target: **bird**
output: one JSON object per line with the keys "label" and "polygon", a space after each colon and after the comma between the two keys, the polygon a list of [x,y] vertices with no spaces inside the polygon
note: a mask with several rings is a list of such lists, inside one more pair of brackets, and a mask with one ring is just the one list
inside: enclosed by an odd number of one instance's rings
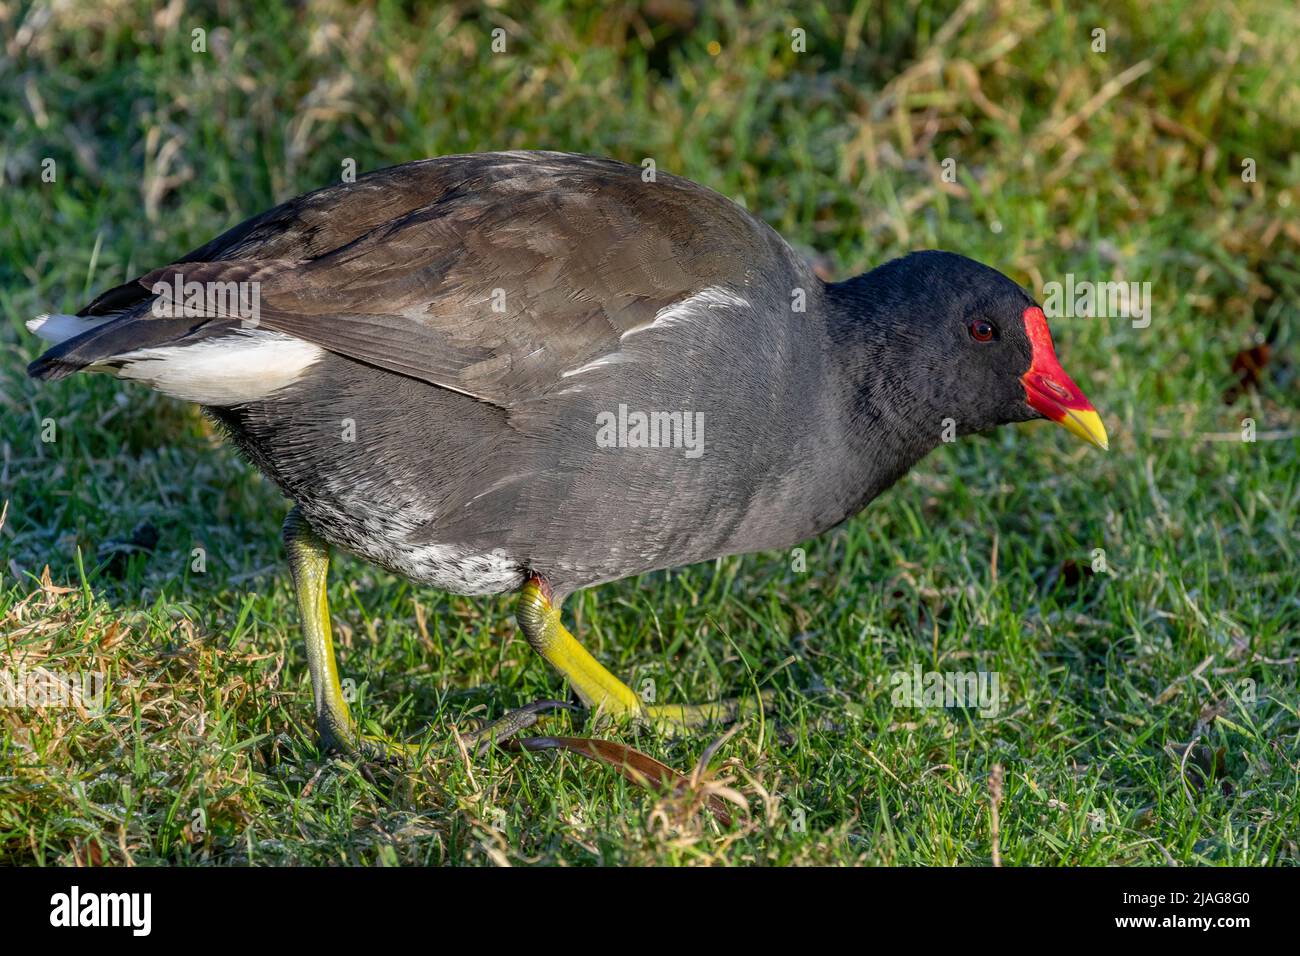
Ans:
{"label": "bird", "polygon": [[[1044,417],[1103,450],[1109,445],[1100,415],[1060,365],[1043,310],[1025,290],[999,271],[954,252],[912,251],[845,281],[824,281],[773,228],[724,196],[684,178],[604,158],[554,151],[511,151],[445,156],[385,168],[299,196],[241,223],[178,259],[99,295],[75,314],[44,314],[27,325],[50,346],[27,369],[35,379],[56,380],[82,370],[106,372],[201,406],[243,454],[293,502],[282,529],[313,687],[316,728],[323,749],[403,759],[413,745],[362,731],[348,708],[335,661],[325,589],[331,552],[338,548],[419,584],[462,595],[517,593],[516,621],[531,647],[564,677],[582,706],[604,719],[628,719],[667,731],[736,718],[771,701],[744,697],[702,704],[647,703],[595,659],[563,623],[562,604],[573,592],[628,577],[733,555],[790,549],[854,517],[945,440]],[[508,713],[482,730],[494,741],[524,724]]]}

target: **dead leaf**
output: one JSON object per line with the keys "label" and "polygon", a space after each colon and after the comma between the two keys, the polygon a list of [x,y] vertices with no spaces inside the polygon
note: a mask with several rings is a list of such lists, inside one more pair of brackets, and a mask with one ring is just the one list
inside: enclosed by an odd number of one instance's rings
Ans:
{"label": "dead leaf", "polygon": [[1231,371],[1236,383],[1225,391],[1223,399],[1225,404],[1232,404],[1243,394],[1249,391],[1258,391],[1263,379],[1264,368],[1270,363],[1272,351],[1268,342],[1239,351],[1231,361]]}
{"label": "dead leaf", "polygon": [[[628,780],[647,789],[671,787],[675,794],[690,788],[692,782],[682,774],[653,758],[628,746],[613,741],[591,738],[567,737],[533,737],[513,739],[502,744],[507,749],[520,749],[532,752],[551,750],[562,750],[577,754],[612,767]],[[731,825],[731,817],[724,801],[713,793],[708,796],[708,807],[722,826]]]}
{"label": "dead leaf", "polygon": [[1085,578],[1093,577],[1095,573],[1090,565],[1081,565],[1073,559],[1066,559],[1050,571],[1044,583],[1044,589],[1050,591],[1058,582],[1070,588],[1077,588]]}

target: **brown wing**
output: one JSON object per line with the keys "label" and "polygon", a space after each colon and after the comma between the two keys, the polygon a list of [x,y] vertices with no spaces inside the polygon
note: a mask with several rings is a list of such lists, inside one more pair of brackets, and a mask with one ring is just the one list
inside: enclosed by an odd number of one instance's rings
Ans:
{"label": "brown wing", "polygon": [[722,197],[682,179],[661,174],[645,183],[638,167],[555,152],[450,157],[383,171],[352,185],[312,194],[237,228],[187,257],[196,260],[165,267],[139,281],[146,286],[180,272],[188,281],[228,281],[255,276],[260,283],[260,326],[288,333],[350,358],[504,406],[537,395],[560,382],[564,372],[618,349],[621,335],[650,323],[661,309],[714,285],[742,292],[754,277],[747,263],[791,254],[777,234]]}

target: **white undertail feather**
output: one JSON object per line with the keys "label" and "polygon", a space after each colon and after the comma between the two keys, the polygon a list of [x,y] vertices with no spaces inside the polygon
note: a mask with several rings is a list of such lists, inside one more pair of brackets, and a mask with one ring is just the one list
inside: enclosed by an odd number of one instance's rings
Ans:
{"label": "white undertail feather", "polygon": [[259,400],[298,380],[306,370],[324,355],[324,351],[317,346],[278,332],[255,331],[234,333],[183,346],[150,348],[115,356],[113,361],[122,363],[118,377],[141,381],[159,391],[180,399],[206,405],[223,406]]}
{"label": "white undertail feather", "polygon": [[[121,378],[136,380],[178,399],[213,406],[225,406],[260,400],[296,381],[326,353],[319,347],[285,334],[267,330],[240,330],[191,344],[140,349],[111,356],[89,368],[100,371],[109,371]],[[108,319],[51,314],[27,322],[29,330],[54,346],[94,328]]]}

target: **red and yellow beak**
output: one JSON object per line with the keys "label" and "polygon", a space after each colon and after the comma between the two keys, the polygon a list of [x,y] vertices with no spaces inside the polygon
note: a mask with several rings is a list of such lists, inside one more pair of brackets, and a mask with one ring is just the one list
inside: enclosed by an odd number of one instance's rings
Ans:
{"label": "red and yellow beak", "polygon": [[1104,450],[1108,449],[1108,436],[1099,415],[1078,387],[1063,370],[1056,356],[1044,313],[1038,306],[1030,306],[1023,314],[1024,325],[1032,348],[1031,365],[1021,379],[1025,387],[1027,403],[1042,415],[1062,425],[1072,433]]}

